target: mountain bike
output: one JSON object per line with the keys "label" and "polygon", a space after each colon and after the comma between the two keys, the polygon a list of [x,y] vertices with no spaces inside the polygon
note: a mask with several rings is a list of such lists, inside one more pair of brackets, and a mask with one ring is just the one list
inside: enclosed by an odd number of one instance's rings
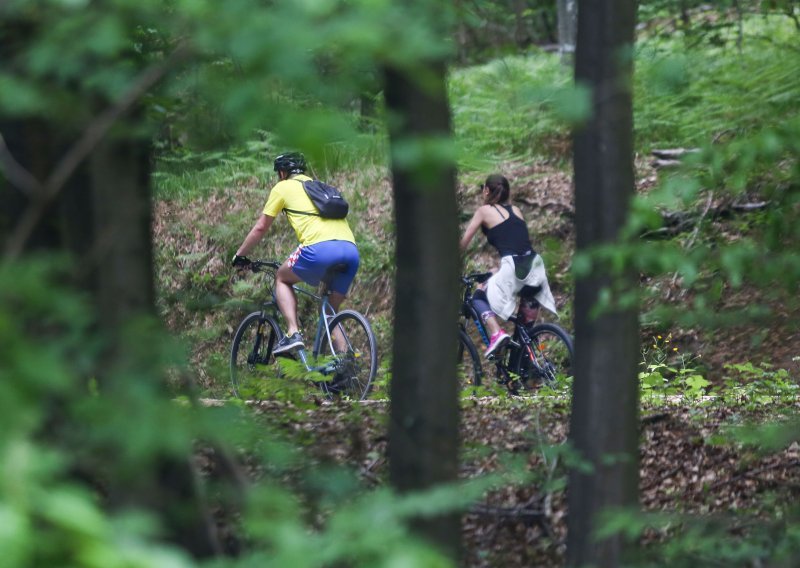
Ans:
{"label": "mountain bike", "polygon": [[[526,321],[521,311],[508,319],[515,326],[508,344],[490,357],[489,361],[494,368],[496,381],[514,395],[533,390],[542,385],[554,385],[559,375],[572,376],[573,342],[569,334],[558,325],[551,323],[538,323]],[[471,273],[460,278],[464,289],[459,328],[458,366],[462,386],[481,386],[484,381],[483,368],[478,350],[471,336],[476,334],[485,347],[489,345],[489,336],[486,328],[472,302],[472,294],[476,284],[485,282],[493,273]],[[528,295],[532,296],[535,292],[529,290]]]}
{"label": "mountain bike", "polygon": [[299,361],[307,373],[322,379],[310,381],[327,396],[342,395],[358,400],[366,399],[377,371],[377,342],[368,320],[357,311],[348,309],[336,312],[329,300],[329,286],[331,279],[344,265],[335,265],[328,270],[322,280],[322,289],[319,295],[299,285],[294,286],[295,291],[312,299],[317,304],[318,322],[311,352],[301,349],[294,352],[274,354],[273,349],[283,336],[278,320],[279,313],[274,290],[275,274],[281,264],[275,261],[255,260],[245,267],[256,273],[266,272],[270,299],[262,304],[261,309],[246,316],[239,325],[233,339],[230,361],[230,369],[233,394],[240,398],[260,394],[265,380],[285,375],[280,359]]}

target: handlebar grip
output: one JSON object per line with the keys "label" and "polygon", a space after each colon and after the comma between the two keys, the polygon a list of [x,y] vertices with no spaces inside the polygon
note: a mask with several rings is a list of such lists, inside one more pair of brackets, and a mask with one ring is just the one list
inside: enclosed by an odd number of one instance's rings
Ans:
{"label": "handlebar grip", "polygon": [[271,268],[276,270],[280,268],[280,264],[276,261],[257,260],[253,260],[249,265],[250,270],[255,273],[259,272],[263,268]]}
{"label": "handlebar grip", "polygon": [[489,279],[492,275],[492,272],[482,272],[480,273],[472,273],[462,277],[462,281],[466,283],[471,282],[475,282],[482,283]]}

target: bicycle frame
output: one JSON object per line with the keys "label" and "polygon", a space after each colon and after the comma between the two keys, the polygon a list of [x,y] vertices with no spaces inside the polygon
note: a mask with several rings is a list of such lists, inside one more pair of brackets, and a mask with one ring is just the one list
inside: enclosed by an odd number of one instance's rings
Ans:
{"label": "bicycle frame", "polygon": [[[357,311],[349,309],[338,311],[332,304],[332,292],[328,289],[330,280],[339,266],[327,271],[320,291],[298,282],[292,289],[294,293],[306,297],[315,303],[313,309],[304,304],[304,329],[308,334],[305,348],[288,351],[275,357],[273,347],[285,334],[281,327],[285,323],[279,310],[275,289],[275,276],[281,265],[277,261],[253,260],[248,265],[253,272],[269,271],[265,283],[266,298],[261,302],[260,309],[245,316],[236,331],[231,348],[231,376],[234,392],[238,397],[240,387],[260,380],[259,371],[271,371],[278,377],[293,369],[281,369],[280,358],[289,358],[300,363],[294,371],[303,376],[303,371],[321,374],[329,378],[324,380],[308,379],[330,396],[344,393],[362,400],[368,395],[371,383],[377,371],[377,356],[376,339],[367,319]],[[310,340],[313,333],[313,345]]]}
{"label": "bicycle frame", "polygon": [[[330,303],[327,292],[321,296],[301,287],[294,285],[294,290],[313,299],[319,303],[318,321],[311,353],[314,358],[318,357],[322,349],[323,337],[327,336],[329,347],[333,353],[333,344],[331,334],[326,332],[329,323],[337,313]],[[309,360],[308,352],[304,349],[299,349],[296,353],[308,372],[315,371],[324,373],[330,370],[327,365],[317,366],[312,366]],[[277,300],[273,291],[271,301],[262,304],[262,313],[269,313],[270,316],[274,317],[274,312],[277,307]]]}
{"label": "bicycle frame", "polygon": [[[329,322],[336,316],[336,312],[330,303],[329,298],[329,292],[325,292],[321,296],[296,285],[292,287],[295,291],[310,297],[319,303],[319,316],[312,349],[312,354],[314,358],[318,357],[322,349],[323,337],[327,337],[328,346],[333,354],[334,351],[332,334],[327,332],[329,326]],[[308,371],[314,371],[325,372],[329,370],[326,365],[316,367],[312,367],[308,360],[308,355],[305,349],[299,349],[298,356]]]}
{"label": "bicycle frame", "polygon": [[[529,356],[534,365],[541,369],[541,361],[535,350],[531,345],[531,338],[526,328],[518,322],[516,315],[512,315],[508,320],[515,326],[511,336],[510,348],[519,351],[506,364],[503,357],[495,359],[494,364],[498,372],[503,378],[502,383],[510,384],[513,379],[512,374],[519,375],[524,354]],[[479,333],[484,346],[488,346],[490,341],[486,327],[472,302],[472,295],[474,284],[477,280],[470,276],[462,278],[464,289],[461,314],[468,324],[471,319]],[[467,325],[461,321],[460,327],[466,331]]]}
{"label": "bicycle frame", "polygon": [[[473,280],[466,280],[461,313],[462,311],[462,317],[468,321],[472,321],[478,331],[485,346],[489,346],[489,338],[484,324],[481,320],[480,316],[475,309],[471,300],[473,289]],[[462,322],[461,326],[466,332],[466,327]]]}

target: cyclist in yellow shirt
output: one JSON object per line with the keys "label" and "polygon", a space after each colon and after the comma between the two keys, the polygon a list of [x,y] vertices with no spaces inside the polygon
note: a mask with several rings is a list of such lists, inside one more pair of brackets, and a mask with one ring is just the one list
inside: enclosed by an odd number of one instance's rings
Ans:
{"label": "cyclist in yellow shirt", "polygon": [[303,340],[299,330],[297,318],[297,302],[293,285],[301,281],[317,286],[328,268],[337,264],[343,264],[346,268],[336,274],[330,285],[332,306],[337,309],[346,296],[359,266],[359,255],[353,234],[346,219],[330,219],[319,217],[301,182],[313,179],[306,175],[306,161],[301,153],[286,153],[278,156],[273,163],[280,180],[272,188],[261,214],[232,259],[232,266],[246,266],[250,261],[245,255],[261,240],[278,214],[285,209],[289,222],[301,243],[277,271],[275,290],[278,307],[285,319],[287,325],[286,336],[281,339],[274,349],[275,354],[303,348]]}

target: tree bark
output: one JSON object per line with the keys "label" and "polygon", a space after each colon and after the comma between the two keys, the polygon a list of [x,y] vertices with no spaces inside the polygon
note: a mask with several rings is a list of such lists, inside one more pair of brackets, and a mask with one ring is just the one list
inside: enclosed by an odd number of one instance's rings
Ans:
{"label": "tree bark", "polygon": [[95,238],[92,259],[96,267],[96,278],[98,285],[97,304],[99,313],[104,315],[102,324],[111,330],[118,329],[132,317],[139,315],[155,315],[155,300],[151,227],[150,173],[148,145],[140,141],[120,140],[104,140],[90,157],[91,184],[94,207]]}
{"label": "tree bark", "polygon": [[558,40],[560,53],[564,62],[570,64],[573,62],[576,42],[578,19],[578,0],[557,0]]}
{"label": "tree bark", "polygon": [[[591,473],[576,467],[569,472],[567,564],[571,566],[619,566],[623,560],[624,543],[620,535],[596,540],[602,512],[610,509],[635,506],[637,502],[638,474],[638,398],[637,365],[639,351],[637,310],[635,306],[611,306],[595,317],[593,311],[604,288],[631,290],[636,286],[634,274],[613,274],[610,267],[593,265],[592,273],[577,278],[575,296],[575,334],[576,362],[570,431],[571,442],[579,457],[592,466]],[[634,187],[631,76],[636,3],[632,0],[589,0],[582,2],[578,19],[578,38],[576,56],[576,82],[591,88],[591,115],[574,135],[574,163],[576,194],[576,245],[578,253],[585,253],[596,245],[607,245],[619,242],[621,229],[625,224]]]}
{"label": "tree bark", "polygon": [[[458,273],[459,269],[455,169],[450,158],[440,158],[426,148],[431,143],[449,142],[451,128],[445,81],[445,64],[438,62],[424,65],[413,72],[391,68],[385,69],[385,98],[389,113],[396,233],[395,313],[389,437],[390,479],[395,488],[402,492],[421,490],[457,479],[458,460],[458,402],[455,357],[457,346]],[[454,559],[460,556],[460,524],[458,515],[449,514],[416,523],[419,533]],[[408,159],[416,150],[420,152],[415,158]]]}

